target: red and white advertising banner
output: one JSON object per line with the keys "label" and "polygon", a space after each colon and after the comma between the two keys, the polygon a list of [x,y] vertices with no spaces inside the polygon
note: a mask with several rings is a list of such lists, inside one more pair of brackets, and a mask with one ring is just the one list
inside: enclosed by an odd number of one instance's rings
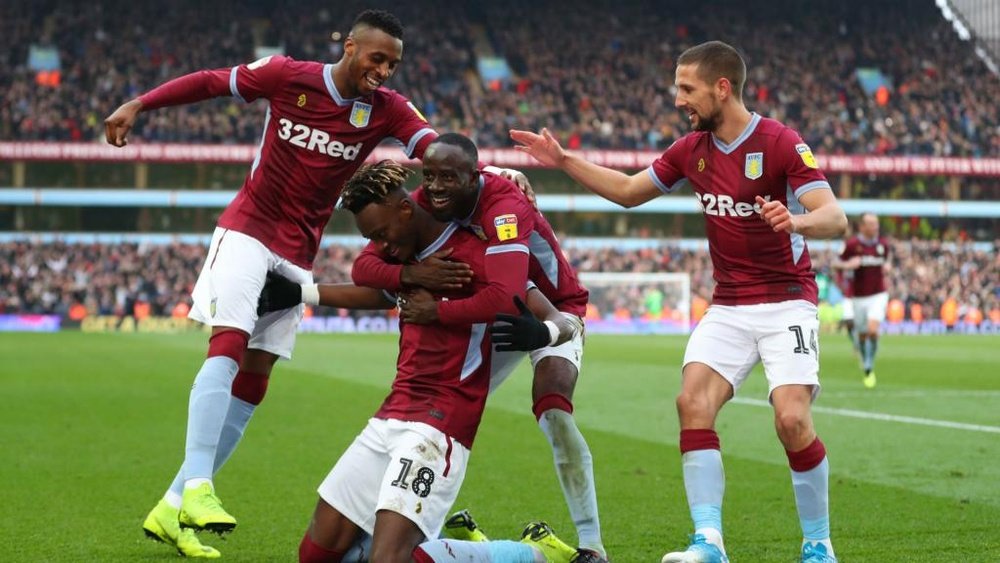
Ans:
{"label": "red and white advertising banner", "polygon": [[[132,144],[120,149],[101,143],[8,142],[0,142],[0,161],[86,161],[176,163],[249,163],[255,160],[257,145],[180,144]],[[1000,177],[1000,158],[933,157],[921,156],[827,155],[817,154],[817,158],[822,169],[828,174],[845,173],[892,175],[927,175]],[[613,150],[585,150],[578,153],[588,160],[603,166],[629,170],[645,168],[662,153],[655,151]],[[522,168],[539,168],[539,164],[529,156],[512,148],[480,149],[480,160],[501,167]],[[406,158],[399,147],[379,146],[368,160],[392,159],[406,163],[415,162]]]}

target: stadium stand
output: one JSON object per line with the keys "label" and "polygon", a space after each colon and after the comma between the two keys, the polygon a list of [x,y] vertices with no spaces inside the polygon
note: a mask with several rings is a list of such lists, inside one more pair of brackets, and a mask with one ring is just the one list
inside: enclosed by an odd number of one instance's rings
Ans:
{"label": "stadium stand", "polygon": [[[1000,156],[1000,111],[996,103],[1000,83],[928,0],[881,2],[853,0],[828,4],[824,19],[816,19],[814,6],[796,1],[722,1],[742,17],[706,18],[682,2],[583,0],[568,12],[562,3],[517,0],[496,4],[425,2],[390,6],[407,23],[406,61],[390,85],[410,96],[439,127],[474,133],[483,146],[508,146],[508,128],[550,126],[573,148],[663,148],[687,129],[678,112],[671,112],[673,58],[688,46],[711,37],[743,46],[752,70],[746,93],[749,107],[797,128],[818,153],[911,154],[953,156]],[[328,3],[310,0],[288,4],[221,2],[182,2],[164,12],[149,4],[110,0],[97,3],[46,1],[7,5],[0,27],[0,137],[15,140],[91,141],[101,134],[100,122],[118,103],[171,77],[202,68],[215,68],[252,60],[272,46],[298,58],[336,60],[340,44],[331,41],[331,31],[345,29],[361,2]],[[150,141],[253,143],[258,140],[262,109],[244,109],[226,98],[213,104],[155,113],[141,120],[133,137]],[[496,56],[511,68],[510,80],[484,80],[476,66]],[[31,53],[42,54],[57,52],[58,70],[39,72],[28,65]],[[870,81],[887,87],[867,94],[858,73]],[[781,13],[781,26],[771,23]]]}

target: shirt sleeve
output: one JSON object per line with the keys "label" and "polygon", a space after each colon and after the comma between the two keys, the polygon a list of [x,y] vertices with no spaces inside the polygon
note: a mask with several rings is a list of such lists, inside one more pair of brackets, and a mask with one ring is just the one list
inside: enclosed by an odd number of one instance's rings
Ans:
{"label": "shirt sleeve", "polygon": [[391,128],[389,135],[400,142],[407,157],[421,159],[426,148],[438,135],[423,115],[411,101],[398,94],[394,97],[393,112],[394,118],[390,120]]}
{"label": "shirt sleeve", "polygon": [[687,156],[688,150],[688,137],[684,136],[671,144],[664,153],[647,168],[647,172],[654,183],[663,193],[670,193],[684,186],[687,182],[683,164]]}
{"label": "shirt sleeve", "polygon": [[202,70],[173,79],[140,96],[144,111],[198,102],[217,97],[229,95],[246,102],[252,101],[260,97],[268,97],[277,87],[287,58],[278,56],[264,58],[250,64],[211,70]]}
{"label": "shirt sleeve", "polygon": [[793,129],[787,128],[778,136],[775,147],[789,186],[797,199],[810,190],[822,188],[830,189],[830,186],[824,174],[820,170],[817,162],[810,148]]}
{"label": "shirt sleeve", "polygon": [[466,324],[492,322],[497,313],[516,313],[513,296],[518,295],[524,300],[528,281],[529,247],[530,234],[535,228],[533,211],[524,198],[504,197],[483,210],[481,226],[488,242],[484,264],[485,272],[484,278],[489,284],[471,297],[459,300],[443,301],[438,304],[438,319],[445,324]]}
{"label": "shirt sleeve", "polygon": [[842,261],[846,261],[853,256],[853,249],[852,240],[848,238],[844,243],[843,247],[838,258]]}
{"label": "shirt sleeve", "polygon": [[231,96],[246,102],[251,102],[260,98],[269,98],[278,90],[284,79],[286,67],[290,59],[286,57],[276,55],[262,58],[249,64],[239,65],[232,68],[228,80]]}
{"label": "shirt sleeve", "polygon": [[392,292],[397,292],[403,289],[401,278],[403,265],[389,263],[373,243],[369,243],[356,258],[353,264],[351,273],[353,284],[360,286],[365,286]]}

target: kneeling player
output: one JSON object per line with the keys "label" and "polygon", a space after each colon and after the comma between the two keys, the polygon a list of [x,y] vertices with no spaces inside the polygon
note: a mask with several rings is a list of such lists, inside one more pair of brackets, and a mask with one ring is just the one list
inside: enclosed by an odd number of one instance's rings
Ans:
{"label": "kneeling player", "polygon": [[[396,377],[386,401],[318,488],[320,497],[308,529],[300,545],[300,562],[338,562],[364,531],[372,536],[371,561],[407,562],[423,556],[413,550],[427,539],[437,538],[450,508],[458,494],[489,389],[492,346],[485,324],[463,325],[432,323],[424,325],[402,324]],[[440,223],[411,201],[402,187],[407,171],[393,162],[385,162],[365,168],[349,181],[342,194],[343,206],[353,211],[360,232],[402,262],[424,259],[446,244],[454,248],[453,257],[471,266],[475,281],[462,289],[441,292],[433,298],[468,298],[485,283],[483,242],[470,232]],[[385,306],[384,294],[374,289],[341,287],[358,301],[353,306],[361,308]],[[306,300],[318,302],[337,286],[308,287]],[[523,557],[538,560],[545,555],[528,545]],[[426,291],[408,294],[403,299],[423,300],[432,298]]]}

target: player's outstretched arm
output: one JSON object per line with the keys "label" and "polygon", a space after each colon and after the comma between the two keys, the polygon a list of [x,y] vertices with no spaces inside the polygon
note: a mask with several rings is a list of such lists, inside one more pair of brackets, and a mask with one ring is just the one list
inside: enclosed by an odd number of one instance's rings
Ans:
{"label": "player's outstretched arm", "polygon": [[540,133],[518,130],[510,130],[510,136],[517,144],[515,148],[530,155],[543,165],[559,168],[590,191],[606,199],[627,208],[634,207],[658,197],[662,193],[645,170],[630,176],[619,171],[594,164],[576,155],[566,152],[545,127]]}
{"label": "player's outstretched arm", "polygon": [[359,287],[352,284],[299,284],[274,272],[268,272],[267,279],[258,301],[258,315],[289,308],[304,303],[311,305],[322,305],[331,307],[355,309],[392,309],[395,305],[381,290],[365,287]]}
{"label": "player's outstretched arm", "polygon": [[758,195],[756,199],[762,218],[777,232],[797,233],[810,238],[829,238],[843,235],[849,225],[845,214],[830,189],[814,189],[803,194],[798,200],[809,213],[797,215],[792,214],[781,201],[766,201]]}
{"label": "player's outstretched arm", "polygon": [[497,314],[496,321],[490,328],[490,332],[497,351],[529,351],[549,346],[557,346],[573,339],[582,329],[582,325],[559,312],[537,288],[532,288],[527,292],[527,305],[518,297],[514,296],[514,302],[519,312],[519,315]]}

